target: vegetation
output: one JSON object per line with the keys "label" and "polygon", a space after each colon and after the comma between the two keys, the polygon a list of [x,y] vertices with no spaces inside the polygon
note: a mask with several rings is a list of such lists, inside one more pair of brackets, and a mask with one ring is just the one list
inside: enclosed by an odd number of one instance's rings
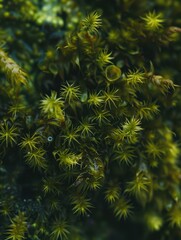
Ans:
{"label": "vegetation", "polygon": [[170,1],[130,0],[97,1],[71,0],[0,0],[0,164],[0,240],[107,240],[132,239],[150,240],[154,239],[166,240],[181,239],[181,165],[180,161],[181,113],[180,67],[181,63],[181,0]]}

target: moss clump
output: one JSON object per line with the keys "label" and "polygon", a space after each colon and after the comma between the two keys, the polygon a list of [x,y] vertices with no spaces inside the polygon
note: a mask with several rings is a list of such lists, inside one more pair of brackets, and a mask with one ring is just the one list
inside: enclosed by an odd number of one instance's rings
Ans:
{"label": "moss clump", "polygon": [[169,1],[165,4],[161,1],[134,1],[118,0],[109,2],[100,0],[92,2],[65,0],[37,1],[8,0],[0,2],[1,13],[0,46],[0,155],[0,213],[2,221],[0,228],[0,240],[55,240],[62,239],[85,240],[134,239],[149,240],[153,239],[172,240],[181,238],[181,207],[180,180],[181,176],[180,153],[181,118],[180,111],[181,96],[179,83],[180,75],[180,15],[179,1]]}

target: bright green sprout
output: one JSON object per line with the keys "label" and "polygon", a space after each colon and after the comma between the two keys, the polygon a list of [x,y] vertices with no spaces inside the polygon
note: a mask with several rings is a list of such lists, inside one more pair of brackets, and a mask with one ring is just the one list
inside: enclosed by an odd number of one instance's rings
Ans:
{"label": "bright green sprout", "polygon": [[109,31],[108,35],[108,39],[111,43],[115,43],[114,44],[118,42],[120,38],[120,32],[117,28],[116,30],[114,29],[113,29]]}
{"label": "bright green sprout", "polygon": [[163,148],[159,143],[155,143],[152,141],[151,141],[147,143],[146,146],[146,151],[150,157],[154,158],[154,159],[158,158],[159,159],[163,156],[164,152]]}
{"label": "bright green sprout", "polygon": [[33,150],[38,148],[39,145],[42,141],[42,139],[40,135],[39,136],[36,132],[32,135],[29,134],[29,133],[25,135],[27,136],[23,137],[21,143],[19,144],[21,148],[23,148],[27,150],[28,151],[33,151]]}
{"label": "bright green sprout", "polygon": [[26,106],[22,104],[13,104],[15,105],[11,105],[9,108],[8,113],[12,115],[13,118],[17,118],[17,115],[21,113],[24,113],[26,109]]}
{"label": "bright green sprout", "polygon": [[122,134],[121,138],[124,139],[128,140],[131,143],[135,143],[137,140],[137,136],[139,132],[143,130],[140,126],[141,123],[139,119],[137,119],[134,117],[133,116],[130,120],[126,120],[126,121],[122,126]]}
{"label": "bright green sprout", "polygon": [[115,185],[110,185],[105,192],[105,198],[108,203],[112,203],[114,202],[119,198],[120,194],[120,187],[116,185],[114,186]]}
{"label": "bright green sprout", "polygon": [[90,213],[90,208],[92,208],[93,207],[91,203],[90,204],[90,199],[88,199],[83,196],[76,196],[78,197],[74,197],[72,203],[74,205],[73,210],[73,212],[79,215],[84,215],[88,213],[89,211]]}
{"label": "bright green sprout", "polygon": [[89,95],[88,104],[91,106],[96,106],[97,107],[101,105],[104,101],[103,96],[100,95],[101,92],[97,93],[90,93]]}
{"label": "bright green sprout", "polygon": [[[55,211],[59,211],[61,207],[61,202],[58,198],[57,200],[57,197],[53,198],[50,198],[49,201],[50,211],[55,212]],[[59,195],[59,192],[58,193]]]}
{"label": "bright green sprout", "polygon": [[12,85],[15,86],[21,84],[19,83],[26,84],[27,84],[26,75],[13,59],[9,58],[5,52],[1,49],[0,50],[0,67],[6,75],[9,80],[10,80]]}
{"label": "bright green sprout", "polygon": [[54,177],[47,177],[49,178],[45,178],[42,180],[43,184],[43,190],[45,194],[51,193],[58,194],[60,193],[60,180],[58,178]]}
{"label": "bright green sprout", "polygon": [[65,150],[58,150],[53,152],[53,154],[56,159],[59,163],[60,166],[64,166],[70,168],[74,167],[75,166],[79,163],[82,158],[82,154],[76,154],[71,152],[67,149]]}
{"label": "bright green sprout", "polygon": [[[137,142],[139,134],[142,129],[140,126],[140,121],[137,119],[133,117],[131,120],[126,120],[124,124],[122,125],[122,129],[120,128],[113,128],[110,133],[109,137],[114,140],[115,143],[118,148],[120,148],[120,144],[124,142],[133,144]],[[131,154],[131,149],[129,149],[129,150]],[[119,149],[118,152],[120,152]],[[125,156],[126,158],[126,155]]]}
{"label": "bright green sprout", "polygon": [[97,121],[100,127],[103,123],[109,123],[110,120],[108,119],[111,117],[111,113],[110,115],[109,111],[103,110],[99,109],[101,110],[94,110],[95,116],[92,117],[93,122],[94,121]]}
{"label": "bright green sprout", "polygon": [[112,53],[108,53],[108,51],[106,50],[104,50],[100,52],[97,58],[97,62],[100,68],[102,68],[106,66],[108,64],[113,62],[110,61],[114,58],[112,57],[111,56]]}
{"label": "bright green sprout", "polygon": [[59,239],[61,240],[68,239],[68,236],[70,233],[68,229],[69,229],[69,225],[66,223],[68,222],[62,219],[58,219],[58,217],[53,223],[52,227],[52,231],[50,235],[50,240],[59,240]]}
{"label": "bright green sprout", "polygon": [[145,81],[145,73],[144,73],[139,70],[131,71],[131,70],[127,73],[126,78],[126,83],[134,87],[135,89],[139,84],[143,84]]}
{"label": "bright green sprout", "polygon": [[146,223],[148,227],[151,231],[159,231],[163,224],[163,220],[157,213],[153,212],[149,212],[147,213],[146,213],[144,218]]}
{"label": "bright green sprout", "polygon": [[84,121],[80,122],[80,127],[79,125],[78,129],[83,137],[93,135],[94,133],[95,127],[94,129],[94,124],[89,122],[88,120],[82,120]]}
{"label": "bright green sprout", "polygon": [[131,203],[124,198],[122,196],[121,198],[117,200],[114,204],[114,212],[115,216],[119,218],[120,220],[121,218],[125,219],[131,215],[132,215],[133,211],[132,213],[133,206],[130,204]]}
{"label": "bright green sprout", "polygon": [[4,239],[6,240],[21,240],[25,239],[25,234],[27,231],[27,219],[24,213],[23,212],[19,212],[18,215],[16,215],[12,220],[11,218],[11,223],[8,230],[7,229],[7,234],[9,236]]}
{"label": "bright green sprout", "polygon": [[134,151],[135,153],[135,151],[134,147],[127,145],[123,145],[125,146],[121,146],[116,152],[116,155],[115,160],[119,161],[121,163],[126,163],[127,165],[131,165],[133,159],[135,155]]}
{"label": "bright green sprout", "polygon": [[157,75],[153,75],[151,79],[152,83],[156,86],[157,86],[160,91],[162,94],[166,94],[170,89],[175,89],[176,86],[172,80],[164,78],[163,76]]}
{"label": "bright green sprout", "polygon": [[12,125],[13,126],[8,126],[10,125],[6,122],[5,122],[0,125],[0,141],[1,143],[5,143],[6,147],[10,146],[8,145],[13,146],[17,141],[17,137],[19,136],[18,132],[18,128],[16,128],[16,127]]}
{"label": "bright green sprout", "polygon": [[11,201],[4,201],[0,203],[0,213],[2,216],[6,216],[7,217],[8,215],[9,217],[12,212],[14,208],[14,206]]}
{"label": "bright green sprout", "polygon": [[86,18],[82,20],[81,25],[81,30],[84,31],[88,32],[90,34],[94,34],[98,33],[98,28],[101,27],[102,23],[101,16],[101,14],[95,11],[91,13],[90,13]]}
{"label": "bright green sprout", "polygon": [[64,103],[61,98],[59,98],[57,97],[57,93],[54,91],[52,91],[51,94],[51,96],[46,95],[46,96],[42,101],[41,99],[40,107],[43,114],[47,115],[48,118],[53,118],[57,119],[61,122],[62,121],[64,121],[64,116],[63,109]]}
{"label": "bright green sprout", "polygon": [[114,89],[112,90],[108,90],[103,92],[103,97],[105,105],[106,106],[108,105],[110,109],[112,104],[113,105],[116,107],[116,101],[117,103],[120,99],[119,95],[116,93],[118,93],[118,89]]}
{"label": "bright green sprout", "polygon": [[39,149],[35,149],[31,152],[29,151],[25,156],[26,160],[25,160],[32,168],[36,168],[40,170],[42,169],[46,169],[47,167],[47,163],[45,157],[46,151],[43,149],[41,148],[37,148]]}
{"label": "bright green sprout", "polygon": [[89,181],[89,189],[92,190],[97,190],[102,186],[100,182],[97,180],[91,180],[93,181]]}
{"label": "bright green sprout", "polygon": [[121,128],[113,128],[110,133],[110,138],[113,139],[117,146],[117,143],[119,146],[120,143],[120,141],[121,143],[123,139],[122,130]]}
{"label": "bright green sprout", "polygon": [[75,86],[74,83],[70,84],[67,82],[65,86],[64,84],[61,88],[60,94],[65,100],[67,102],[70,104],[74,102],[75,101],[77,101],[80,97],[81,91],[80,93],[80,88],[79,86]]}
{"label": "bright green sprout", "polygon": [[175,205],[171,210],[170,210],[168,219],[170,223],[170,224],[172,227],[176,227],[181,228],[181,208],[180,204]]}
{"label": "bright green sprout", "polygon": [[171,142],[172,143],[168,144],[168,152],[166,156],[167,156],[168,162],[172,163],[170,164],[175,164],[177,161],[180,154],[180,152],[179,145],[175,143]]}
{"label": "bright green sprout", "polygon": [[68,143],[69,147],[71,144],[78,143],[79,145],[79,140],[78,140],[80,136],[78,133],[79,130],[77,128],[75,129],[76,128],[71,128],[70,130],[69,128],[63,136],[65,144],[66,143]]}
{"label": "bright green sprout", "polygon": [[146,119],[148,120],[153,119],[154,116],[159,113],[159,106],[156,104],[155,103],[147,104],[143,102],[139,108],[138,113],[137,111],[137,116],[141,119]]}
{"label": "bright green sprout", "polygon": [[142,18],[144,20],[145,24],[145,28],[149,31],[156,31],[162,28],[162,24],[164,21],[162,18],[162,14],[160,13],[158,14],[154,12],[148,12],[150,13],[146,14],[146,16]]}
{"label": "bright green sprout", "polygon": [[130,193],[130,194],[135,196],[138,200],[141,199],[141,198],[145,193],[148,194],[151,192],[151,184],[152,186],[151,178],[147,176],[147,175],[142,172],[138,172],[136,175],[135,179],[133,181],[127,182],[127,186],[125,192]]}
{"label": "bright green sprout", "polygon": [[80,185],[80,186],[79,188],[83,191],[94,190],[98,190],[102,185],[100,179],[97,179],[93,177],[91,179],[91,177],[87,179]]}
{"label": "bright green sprout", "polygon": [[63,51],[64,55],[69,55],[70,53],[75,51],[76,49],[77,51],[77,44],[76,46],[77,37],[75,36],[69,36],[66,40],[66,45],[63,46],[63,50],[61,46],[62,45],[58,46],[58,49],[61,49]]}

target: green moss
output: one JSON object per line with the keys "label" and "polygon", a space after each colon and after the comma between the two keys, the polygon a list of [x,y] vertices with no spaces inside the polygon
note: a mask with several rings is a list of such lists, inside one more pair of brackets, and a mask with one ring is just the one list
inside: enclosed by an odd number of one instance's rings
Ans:
{"label": "green moss", "polygon": [[132,0],[97,1],[47,0],[42,1],[36,0],[7,0],[0,2],[1,15],[0,44],[0,216],[0,240],[8,239],[17,240],[25,239],[30,240],[68,239],[79,240],[139,239],[144,240],[160,239],[165,240],[181,239],[181,216],[181,187],[180,183],[181,169],[180,159],[181,115],[180,71],[181,15],[179,1],[162,1]]}

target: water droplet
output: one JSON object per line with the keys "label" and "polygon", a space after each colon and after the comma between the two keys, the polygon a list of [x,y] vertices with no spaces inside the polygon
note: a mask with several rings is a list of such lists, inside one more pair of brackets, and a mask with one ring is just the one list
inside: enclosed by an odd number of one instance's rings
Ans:
{"label": "water droplet", "polygon": [[47,140],[49,141],[47,142],[52,142],[53,141],[53,137],[52,136],[48,136]]}

